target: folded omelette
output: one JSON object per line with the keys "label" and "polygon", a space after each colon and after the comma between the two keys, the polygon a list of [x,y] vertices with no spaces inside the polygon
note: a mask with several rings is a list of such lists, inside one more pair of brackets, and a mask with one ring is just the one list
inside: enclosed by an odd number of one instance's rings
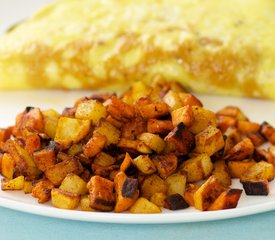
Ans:
{"label": "folded omelette", "polygon": [[270,0],[128,0],[59,0],[41,10],[32,17],[15,27],[0,38],[0,89],[20,89],[47,88],[70,89],[89,89],[116,88],[128,85],[132,81],[143,80],[150,83],[156,77],[180,82],[189,90],[202,93],[208,93],[267,98],[275,98],[275,1]]}

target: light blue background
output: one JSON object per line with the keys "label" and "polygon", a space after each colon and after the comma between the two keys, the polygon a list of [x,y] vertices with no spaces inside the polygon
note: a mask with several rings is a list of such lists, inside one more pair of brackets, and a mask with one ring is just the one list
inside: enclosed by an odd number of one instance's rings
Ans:
{"label": "light blue background", "polygon": [[198,239],[202,240],[206,239],[213,240],[233,240],[237,239],[246,240],[268,240],[275,239],[275,211],[265,213],[256,215],[232,219],[206,222],[174,224],[150,225],[107,224],[75,221],[65,220],[39,216],[20,212],[0,207],[0,240],[40,240],[47,239],[51,240],[56,239],[61,240],[65,239],[98,240],[130,240],[134,239],[145,240],[159,240],[166,239],[164,240],[190,239],[194,240]]}

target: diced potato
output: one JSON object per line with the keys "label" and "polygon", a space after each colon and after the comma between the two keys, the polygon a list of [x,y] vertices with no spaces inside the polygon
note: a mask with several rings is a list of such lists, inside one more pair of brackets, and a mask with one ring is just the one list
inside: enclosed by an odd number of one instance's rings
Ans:
{"label": "diced potato", "polygon": [[[120,138],[120,140],[117,144],[118,147],[130,152],[136,152],[136,151],[138,147],[138,146],[141,142],[137,140],[130,140],[126,138]],[[149,153],[153,152],[152,151],[147,145],[147,149],[149,149]],[[144,143],[143,145],[145,145]]]}
{"label": "diced potato", "polygon": [[168,188],[168,184],[157,175],[155,174],[152,175],[147,177],[146,177],[141,186],[141,196],[145,198],[150,199],[155,193],[160,192],[164,194],[167,194]]}
{"label": "diced potato", "polygon": [[233,117],[234,118],[238,120],[248,120],[248,119],[245,115],[238,107],[234,106],[227,106],[217,112],[217,115],[220,116],[220,115]]}
{"label": "diced potato", "polygon": [[249,138],[245,138],[240,142],[235,145],[228,153],[225,157],[224,159],[228,160],[235,161],[241,160],[248,159],[253,155],[254,150],[254,146],[252,142]]}
{"label": "diced potato", "polygon": [[184,106],[188,105],[193,106],[195,106],[202,107],[203,105],[199,99],[193,95],[189,93],[179,93],[179,95],[182,100]]}
{"label": "diced potato", "polygon": [[99,133],[94,133],[92,137],[86,144],[83,148],[83,153],[84,151],[85,156],[89,157],[93,157],[99,153],[105,146],[107,142],[107,138],[103,135]]}
{"label": "diced potato", "polygon": [[4,142],[8,140],[10,137],[12,133],[12,127],[7,127],[9,128],[0,128],[0,142]]}
{"label": "diced potato", "polygon": [[187,184],[186,183],[185,193],[184,191],[184,196],[183,196],[185,200],[188,204],[190,206],[194,206],[194,196],[195,192],[199,189],[200,186],[198,184],[194,184],[191,183]]}
{"label": "diced potato", "polygon": [[114,187],[114,183],[111,181],[107,179],[103,178],[99,176],[93,176],[89,181],[87,186],[90,194],[89,196],[90,202],[90,206],[95,209],[102,211],[112,211],[115,205],[115,195],[113,191]]}
{"label": "diced potato", "polygon": [[1,188],[3,191],[8,190],[22,190],[24,187],[24,176],[19,176],[13,179],[11,179],[3,178],[1,182]]}
{"label": "diced potato", "polygon": [[55,140],[57,142],[65,147],[71,144],[79,142],[82,139],[87,135],[90,130],[90,120],[84,120],[76,119],[65,117],[60,117],[58,123],[56,131]]}
{"label": "diced potato", "polygon": [[208,209],[208,211],[219,210],[236,208],[239,200],[241,196],[243,190],[241,189],[229,189],[220,194],[220,195],[211,205]]}
{"label": "diced potato", "polygon": [[39,135],[37,134],[39,133],[31,133],[27,135],[24,140],[25,140],[25,144],[24,148],[30,155],[34,152],[40,149],[41,149],[41,139]]}
{"label": "diced potato", "polygon": [[130,213],[137,214],[146,214],[161,213],[161,209],[156,205],[145,198],[141,197],[131,206],[131,208],[129,210]]}
{"label": "diced potato", "polygon": [[104,105],[98,101],[94,100],[88,100],[78,104],[75,114],[75,116],[77,119],[86,120],[90,120],[94,126],[95,125],[99,122],[99,120],[102,118],[106,118],[107,114],[107,111]]}
{"label": "diced potato", "polygon": [[168,185],[168,191],[167,193],[168,195],[179,194],[182,196],[184,196],[186,184],[186,176],[182,174],[178,173],[177,173],[170,175],[165,181]]}
{"label": "diced potato", "polygon": [[153,152],[151,148],[146,145],[143,141],[137,141],[136,144],[137,142],[136,149],[137,151],[142,154],[151,154]]}
{"label": "diced potato", "polygon": [[203,184],[201,186],[195,193],[194,196],[194,207],[199,210],[204,211],[208,209],[211,205],[219,196],[225,189],[219,182],[215,177],[211,176],[212,177],[209,177],[207,181]]}
{"label": "diced potato", "polygon": [[198,153],[205,153],[211,156],[216,152],[220,150],[224,147],[224,141],[223,136],[220,130],[217,128],[210,125],[205,129],[199,133],[195,136],[196,147],[195,147],[194,151]]}
{"label": "diced potato", "polygon": [[142,133],[146,132],[146,124],[145,120],[141,117],[140,116],[136,116],[135,118],[130,121],[124,123],[121,128],[121,137],[124,138],[131,140],[136,140],[138,135],[139,135]]}
{"label": "diced potato", "polygon": [[260,129],[260,124],[252,122],[245,120],[239,120],[237,124],[237,127],[241,133],[245,134],[249,132],[258,132]]}
{"label": "diced potato", "polygon": [[192,106],[193,115],[194,119],[192,124],[190,128],[189,126],[189,130],[193,133],[196,134],[202,131],[210,125],[214,126],[215,128],[217,125],[217,121],[215,113],[214,113],[211,111],[198,106]]}
{"label": "diced potato", "polygon": [[260,132],[271,144],[275,144],[275,128],[268,123],[267,122],[263,122],[261,125]]}
{"label": "diced potato", "polygon": [[157,135],[156,134],[148,133],[143,133],[138,136],[138,138],[141,142],[142,141],[149,147],[157,153],[160,154],[163,150],[165,146],[165,143],[163,139]]}
{"label": "diced potato", "polygon": [[163,207],[165,203],[165,198],[166,200],[167,195],[161,192],[157,192],[151,196],[150,201],[159,207]]}
{"label": "diced potato", "polygon": [[224,133],[225,142],[224,151],[224,155],[227,155],[232,148],[238,143],[242,141],[242,137],[241,134],[238,129],[234,128],[228,128]]}
{"label": "diced potato", "polygon": [[267,180],[265,179],[258,179],[256,180],[246,180],[241,182],[245,191],[246,195],[262,195],[266,196],[268,195],[270,190],[269,188],[269,184]]}
{"label": "diced potato", "polygon": [[165,179],[166,178],[175,172],[178,164],[178,160],[176,155],[174,154],[168,154],[164,155],[159,155],[153,158],[153,161],[157,169],[160,176],[161,177]]}
{"label": "diced potato", "polygon": [[228,167],[230,174],[232,178],[240,178],[247,170],[248,169],[256,163],[255,161],[251,159],[252,160],[246,159],[248,160],[236,161],[228,161]]}
{"label": "diced potato", "polygon": [[181,154],[184,155],[188,154],[194,147],[195,143],[195,138],[193,134],[185,127],[183,123],[178,124],[167,136],[166,136],[164,140],[169,143],[172,147],[172,149]]}
{"label": "diced potato", "polygon": [[158,118],[166,115],[169,114],[169,106],[164,102],[161,101],[157,102],[144,105],[137,105],[138,108],[142,117],[145,119]]}
{"label": "diced potato", "polygon": [[170,107],[171,111],[175,110],[182,107],[183,105],[182,101],[177,92],[173,91],[174,90],[169,90],[165,95],[163,98],[163,101]]}
{"label": "diced potato", "polygon": [[133,159],[131,157],[128,153],[126,153],[123,161],[120,167],[120,171],[121,171],[125,172],[131,165],[133,163]]}
{"label": "diced potato", "polygon": [[43,112],[42,113],[44,117],[43,119],[44,123],[44,133],[45,133],[52,139],[54,139],[56,134],[57,124],[58,124],[58,120],[60,116],[58,113],[51,109]]}
{"label": "diced potato", "polygon": [[258,132],[254,132],[252,131],[247,133],[246,134],[249,139],[250,137],[250,139],[253,143],[255,147],[257,147],[263,144],[264,144],[265,140],[266,141],[264,137]]}
{"label": "diced potato", "polygon": [[130,105],[124,102],[115,96],[112,96],[110,102],[107,107],[107,110],[112,117],[120,121],[126,122],[133,118],[135,114],[135,108]]}
{"label": "diced potato", "polygon": [[51,196],[51,191],[54,187],[54,184],[50,181],[47,179],[43,179],[34,184],[32,188],[32,192],[31,192],[33,197],[38,198],[38,202],[40,203],[44,203],[50,200]]}
{"label": "diced potato", "polygon": [[32,192],[32,190],[33,186],[32,181],[29,181],[25,180],[24,183],[24,188],[23,189],[25,194],[28,194]]}
{"label": "diced potato", "polygon": [[221,116],[217,116],[218,126],[218,128],[223,132],[221,133],[227,132],[225,131],[229,128],[233,128],[236,127],[237,123],[237,120],[234,118],[229,116],[219,115]]}
{"label": "diced potato", "polygon": [[123,212],[125,211],[133,205],[138,198],[139,194],[139,193],[138,189],[137,191],[138,183],[137,179],[135,179],[127,178],[126,174],[123,172],[119,172],[115,177],[114,181],[115,185],[116,197],[116,204],[114,210],[116,212]]}
{"label": "diced potato", "polygon": [[89,196],[87,195],[82,195],[80,201],[80,206],[81,210],[86,211],[96,211],[96,210],[90,207],[90,203]]}
{"label": "diced potato", "polygon": [[175,127],[180,123],[182,122],[185,126],[190,127],[192,125],[193,121],[194,120],[192,107],[189,105],[182,107],[175,110],[171,112],[172,122],[174,127]]}
{"label": "diced potato", "polygon": [[274,168],[273,164],[265,162],[266,161],[261,161],[257,163],[248,168],[241,176],[240,179],[242,181],[252,180],[263,179],[270,181],[274,179]]}
{"label": "diced potato", "polygon": [[110,155],[104,152],[99,152],[101,153],[97,154],[93,162],[93,163],[104,167],[112,165],[116,162],[116,159]]}
{"label": "diced potato", "polygon": [[117,128],[121,128],[124,124],[124,122],[122,122],[114,118],[110,115],[109,114],[106,118],[106,122],[107,121],[111,124]]}
{"label": "diced potato", "polygon": [[46,169],[45,174],[48,179],[56,186],[59,186],[63,180],[67,175],[67,174],[72,173],[79,174],[83,171],[83,167],[82,166],[78,160],[74,158],[71,158],[71,159],[58,163]]}
{"label": "diced potato", "polygon": [[180,167],[181,171],[185,172],[187,177],[187,182],[194,182],[202,180],[208,177],[212,172],[213,168],[213,164],[211,161],[210,157],[206,154],[201,154],[188,160],[184,162],[183,163]]}
{"label": "diced potato", "polygon": [[168,120],[167,120],[149,119],[147,122],[147,130],[149,133],[158,134],[166,134],[173,130],[174,127],[173,126],[172,121]]}
{"label": "diced potato", "polygon": [[42,149],[33,153],[33,158],[35,163],[39,170],[44,171],[51,166],[55,165],[57,161],[54,149],[46,148]]}
{"label": "diced potato", "polygon": [[1,174],[5,177],[9,179],[12,179],[13,177],[13,175],[15,171],[15,162],[12,156],[8,153],[4,153],[2,157],[1,170]]}
{"label": "diced potato", "polygon": [[70,193],[57,188],[53,188],[51,192],[51,202],[53,206],[57,208],[68,209],[76,209],[78,206],[80,200],[80,196],[76,194]]}
{"label": "diced potato", "polygon": [[132,160],[134,164],[142,173],[147,174],[151,174],[155,172],[157,170],[153,162],[148,155],[140,155]]}
{"label": "diced potato", "polygon": [[231,178],[230,174],[229,169],[224,160],[223,161],[222,159],[215,162],[214,163],[214,168],[212,174],[224,187],[229,187],[231,184]]}
{"label": "diced potato", "polygon": [[87,185],[86,187],[87,183],[84,180],[77,175],[72,173],[69,173],[64,179],[61,184],[59,188],[60,189],[64,191],[80,195],[83,195],[87,193],[88,192]]}
{"label": "diced potato", "polygon": [[115,144],[116,144],[119,142],[121,133],[120,130],[119,130],[107,121],[105,119],[101,119],[99,123],[94,132],[94,134],[98,134],[98,133],[106,137],[107,139],[106,145]]}

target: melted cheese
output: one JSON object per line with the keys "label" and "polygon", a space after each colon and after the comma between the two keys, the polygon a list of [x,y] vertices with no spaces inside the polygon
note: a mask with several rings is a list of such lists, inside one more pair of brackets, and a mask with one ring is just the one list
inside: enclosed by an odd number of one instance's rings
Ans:
{"label": "melted cheese", "polygon": [[150,82],[155,75],[161,75],[166,79],[179,81],[193,91],[200,92],[261,97],[275,98],[275,31],[275,2],[271,0],[232,0],[228,1],[212,0],[84,0],[60,0],[55,3],[46,7],[37,13],[30,19],[0,38],[0,89],[57,88],[75,89],[88,88],[100,88],[127,85],[131,81],[143,79]]}

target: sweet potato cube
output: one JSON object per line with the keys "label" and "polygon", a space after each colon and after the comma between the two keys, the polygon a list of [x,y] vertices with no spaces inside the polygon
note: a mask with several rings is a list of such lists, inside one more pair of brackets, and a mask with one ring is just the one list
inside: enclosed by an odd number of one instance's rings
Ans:
{"label": "sweet potato cube", "polygon": [[188,105],[192,106],[196,106],[201,107],[203,106],[202,102],[196,97],[193,95],[189,93],[179,93],[179,95],[181,98],[184,106]]}
{"label": "sweet potato cube", "polygon": [[87,193],[88,192],[87,185],[86,187],[87,183],[84,180],[77,175],[72,173],[69,173],[64,179],[61,184],[59,188],[60,189],[64,191],[80,195],[83,195]]}
{"label": "sweet potato cube", "polygon": [[137,214],[148,214],[161,213],[161,209],[156,205],[145,198],[141,197],[131,206],[131,208],[129,210],[130,213]]}
{"label": "sweet potato cube", "polygon": [[107,142],[107,138],[103,135],[99,133],[94,133],[91,139],[84,145],[83,150],[84,153],[86,157],[93,157],[97,155],[98,153],[102,151],[102,150],[105,146]]}
{"label": "sweet potato cube", "polygon": [[237,120],[234,118],[233,117],[220,115],[221,116],[217,116],[218,126],[218,127],[222,132],[223,133],[229,128],[236,127],[237,123]]}
{"label": "sweet potato cube", "polygon": [[224,141],[223,136],[220,130],[217,128],[210,125],[205,129],[196,135],[195,138],[196,147],[195,147],[194,151],[198,153],[205,153],[211,156],[215,153],[220,150],[224,147]]}
{"label": "sweet potato cube", "polygon": [[164,155],[158,155],[152,159],[155,165],[156,166],[160,176],[161,177],[165,179],[166,178],[176,171],[177,166],[178,164],[178,160],[176,155],[174,154],[168,154]]}
{"label": "sweet potato cube", "polygon": [[137,106],[141,115],[144,119],[158,118],[166,115],[169,114],[169,107],[165,102],[159,101],[160,102],[150,103],[145,105],[141,105],[137,104]]}
{"label": "sweet potato cube", "polygon": [[171,112],[172,122],[174,127],[175,127],[180,123],[182,122],[184,125],[188,127],[192,125],[193,121],[193,111],[191,106],[190,105],[186,105],[186,106],[179,108]]}
{"label": "sweet potato cube", "polygon": [[105,119],[101,119],[98,124],[95,130],[94,129],[94,134],[98,133],[106,137],[107,138],[107,142],[106,142],[105,146],[112,144],[116,144],[119,142],[121,133],[120,130],[115,127],[107,121]]}
{"label": "sweet potato cube", "polygon": [[252,160],[246,159],[248,160],[236,161],[228,161],[228,166],[229,172],[232,178],[239,178],[252,166],[257,163],[255,161],[251,159]]}
{"label": "sweet potato cube", "polygon": [[134,203],[137,199],[139,195],[139,193],[137,189],[138,185],[138,183],[137,179],[128,178],[124,172],[119,172],[115,177],[114,181],[115,185],[116,197],[116,204],[114,210],[116,212],[121,212],[125,211],[134,204]]}
{"label": "sweet potato cube", "polygon": [[129,154],[130,153],[126,153],[123,161],[121,165],[120,166],[120,171],[123,171],[124,172],[132,165],[133,161],[133,160]]}
{"label": "sweet potato cube", "polygon": [[39,169],[44,172],[47,168],[56,164],[56,158],[54,149],[46,148],[43,149],[39,151],[37,151],[33,153],[33,158],[35,163],[38,168]]}
{"label": "sweet potato cube", "polygon": [[3,178],[1,182],[1,188],[3,191],[8,190],[22,190],[24,187],[24,176],[19,176],[13,179],[11,179]]}
{"label": "sweet potato cube", "polygon": [[77,109],[76,107],[75,117],[78,119],[91,121],[92,124],[95,125],[98,123],[101,118],[106,118],[107,114],[107,111],[104,105],[98,101],[94,100],[91,99],[91,100],[84,101],[78,104]]}
{"label": "sweet potato cube", "polygon": [[269,193],[269,185],[267,180],[265,179],[258,179],[256,180],[246,180],[241,182],[245,191],[246,195],[262,195],[267,196]]}
{"label": "sweet potato cube", "polygon": [[248,120],[248,119],[245,115],[240,109],[241,108],[239,108],[235,106],[227,106],[217,112],[216,114],[219,116],[221,115],[225,116],[229,116],[234,118],[238,120]]}
{"label": "sweet potato cube", "polygon": [[235,161],[239,160],[250,159],[253,154],[254,150],[254,146],[252,142],[249,138],[245,138],[240,142],[235,145],[228,153],[225,157],[224,159],[227,160]]}
{"label": "sweet potato cube", "polygon": [[195,192],[194,197],[194,205],[196,209],[203,211],[207,210],[211,205],[219,196],[225,189],[219,182],[215,177],[211,176],[212,177],[209,177],[207,181],[201,185],[201,187]]}
{"label": "sweet potato cube", "polygon": [[250,131],[252,132],[247,132],[246,134],[248,138],[250,138],[253,143],[255,147],[257,147],[261,145],[266,141],[264,137],[258,132]]}
{"label": "sweet potato cube", "polygon": [[267,122],[263,122],[261,125],[260,132],[271,144],[275,144],[275,128],[268,123]]}
{"label": "sweet potato cube", "polygon": [[229,209],[236,208],[239,200],[241,196],[243,190],[241,189],[229,189],[221,193],[221,194],[211,205],[207,210],[209,211],[218,210]]}
{"label": "sweet potato cube", "polygon": [[189,153],[194,147],[195,143],[195,138],[193,134],[185,127],[183,123],[178,124],[167,136],[163,139],[173,146],[174,150],[184,155]]}
{"label": "sweet potato cube", "polygon": [[173,130],[174,127],[173,126],[172,121],[168,120],[167,120],[149,119],[147,122],[147,131],[151,133],[158,134],[166,134]]}
{"label": "sweet potato cube", "polygon": [[40,203],[44,203],[50,200],[51,196],[51,191],[54,187],[54,184],[50,181],[47,179],[43,179],[33,185],[32,190],[32,196],[36,198],[38,198],[38,202]]}
{"label": "sweet potato cube", "polygon": [[184,196],[183,196],[185,200],[188,204],[190,206],[194,206],[194,196],[195,192],[199,189],[200,186],[196,184],[188,183],[190,184],[187,184],[185,189]]}
{"label": "sweet potato cube", "polygon": [[197,156],[189,159],[183,163],[180,167],[180,170],[186,173],[187,178],[187,182],[194,182],[202,180],[206,178],[212,173],[213,167],[213,163],[212,163],[210,158],[209,155],[205,154],[201,154]]}
{"label": "sweet potato cube", "polygon": [[80,162],[75,158],[71,157],[72,158],[67,160],[56,164],[46,169],[45,174],[48,179],[56,186],[59,186],[65,177],[70,173],[80,174],[83,170],[83,168]]}
{"label": "sweet potato cube", "polygon": [[55,138],[54,140],[61,145],[66,147],[74,143],[76,143],[83,139],[89,132],[91,123],[90,120],[85,120],[77,119],[66,117],[60,117],[58,121]]}
{"label": "sweet potato cube", "polygon": [[95,209],[102,211],[111,211],[114,209],[115,203],[115,195],[113,192],[114,187],[114,183],[111,181],[102,177],[98,176],[93,176],[89,181],[87,186],[90,194],[89,196],[90,202],[90,206]]}
{"label": "sweet potato cube", "polygon": [[0,142],[4,142],[9,139],[12,133],[12,128],[10,127],[8,128],[0,128]]}
{"label": "sweet potato cube", "polygon": [[80,200],[80,196],[76,194],[68,192],[62,190],[57,188],[53,188],[51,191],[51,202],[54,207],[64,209],[70,209],[68,210],[76,209],[78,206]]}
{"label": "sweet potato cube", "polygon": [[245,120],[239,120],[237,124],[237,127],[241,133],[245,134],[249,132],[258,132],[260,129],[260,124],[252,122]]}

